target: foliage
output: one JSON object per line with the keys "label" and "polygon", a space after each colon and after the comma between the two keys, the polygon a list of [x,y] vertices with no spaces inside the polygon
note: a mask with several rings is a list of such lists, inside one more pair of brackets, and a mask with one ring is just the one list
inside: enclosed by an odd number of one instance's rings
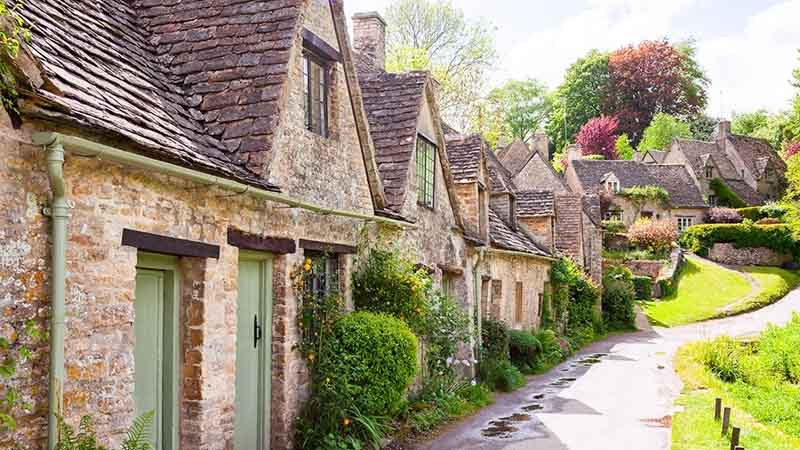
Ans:
{"label": "foliage", "polygon": [[709,184],[709,186],[716,196],[718,205],[734,208],[743,208],[749,205],[734,192],[719,178],[714,178]]}
{"label": "foliage", "polygon": [[36,361],[40,356],[39,344],[48,339],[48,335],[37,323],[34,319],[28,319],[22,325],[22,332],[18,334],[15,328],[10,338],[0,336],[0,380],[3,380],[3,387],[0,391],[0,432],[15,430],[17,425],[14,416],[21,410],[27,413],[31,413],[32,405],[24,400],[20,392],[11,382],[16,376],[19,368],[30,361]]}
{"label": "foliage", "polygon": [[713,134],[718,124],[719,120],[701,113],[687,117],[686,121],[689,125],[693,139],[703,141],[710,141]]}
{"label": "foliage", "polygon": [[586,160],[592,160],[596,161],[600,160],[604,160],[606,159],[605,156],[596,154],[592,154],[594,155],[589,155],[584,157],[583,159]]}
{"label": "foliage", "polygon": [[621,134],[617,139],[615,145],[615,149],[619,159],[624,160],[633,160],[635,150],[631,144],[629,138],[627,134]]}
{"label": "foliage", "polygon": [[596,314],[596,307],[600,299],[600,290],[583,272],[575,262],[568,258],[562,258],[553,263],[551,270],[551,279],[553,284],[554,298],[554,303],[564,305],[556,308],[556,324],[564,322],[565,334],[569,336],[583,329],[595,329],[598,325],[598,318]]}
{"label": "foliage", "polygon": [[623,233],[626,231],[626,227],[623,221],[617,220],[605,220],[602,222],[602,226],[606,232],[614,234]]}
{"label": "foliage", "polygon": [[485,108],[479,108],[479,112],[473,120],[473,128],[478,129],[492,147],[496,146],[499,139],[503,139],[507,141],[520,140],[528,143],[549,115],[550,101],[546,87],[539,81],[532,79],[524,80],[510,80],[503,85],[492,90],[485,101]]}
{"label": "foliage", "polygon": [[636,295],[636,300],[641,301],[647,301],[651,300],[652,295],[653,283],[653,279],[648,276],[633,276],[632,280]]}
{"label": "foliage", "polygon": [[[64,421],[63,417],[57,416],[57,423],[59,439],[55,446],[55,450],[107,450],[98,444],[93,422],[90,416],[82,416],[77,431]],[[150,411],[135,419],[121,444],[120,450],[150,450],[154,448],[150,443],[150,432],[155,413]]]}
{"label": "foliage", "polygon": [[304,356],[313,371],[323,344],[330,335],[332,329],[337,320],[344,314],[344,302],[342,296],[336,293],[319,298],[313,291],[307,288],[311,285],[309,277],[315,272],[312,259],[306,259],[302,265],[294,269],[291,274],[295,294],[298,299],[298,306],[297,319],[300,330],[300,339],[294,348]]}
{"label": "foliage", "polygon": [[428,319],[425,324],[425,329],[421,337],[424,343],[425,355],[425,360],[429,374],[443,374],[450,371],[452,364],[448,363],[456,352],[458,343],[467,341],[470,335],[469,331],[470,321],[469,315],[463,310],[457,302],[435,290],[430,299]]}
{"label": "foliage", "polygon": [[740,223],[743,219],[738,210],[731,208],[717,207],[719,208],[712,208],[708,211],[705,222],[714,224],[729,223]]}
{"label": "foliage", "polygon": [[538,365],[534,368],[538,371],[542,371],[561,362],[566,356],[566,355],[559,342],[559,340],[555,332],[549,329],[543,329],[535,334],[535,336],[540,345],[541,349],[537,359]]}
{"label": "foliage", "polygon": [[773,149],[780,150],[787,143],[791,136],[789,128],[790,124],[790,116],[784,112],[771,113],[762,109],[753,112],[735,115],[732,120],[731,131],[736,134],[749,136],[766,140],[771,145]]}
{"label": "foliage", "polygon": [[681,235],[680,242],[682,247],[702,256],[706,256],[710,248],[716,243],[732,243],[736,248],[765,247],[779,252],[796,256],[800,255],[800,247],[793,237],[790,227],[783,225],[756,225],[746,222],[739,224],[703,224],[690,227]]}
{"label": "foliage", "polygon": [[0,60],[0,97],[4,107],[7,111],[16,113],[18,93],[16,89],[16,82],[14,74],[7,61],[9,59],[15,59],[18,55],[22,43],[31,40],[31,26],[20,15],[19,10],[25,6],[21,0],[8,1],[4,0],[0,2],[0,19],[10,22],[10,27],[0,32],[0,52],[3,56]]}
{"label": "foliage", "polygon": [[800,141],[795,141],[797,142],[791,143],[789,144],[784,152],[784,159],[788,161],[789,160],[794,156],[799,153],[800,153]]}
{"label": "foliage", "polygon": [[484,319],[481,326],[482,336],[482,358],[508,359],[510,340],[509,328],[504,322],[496,320]]}
{"label": "foliage", "polygon": [[628,134],[634,143],[638,143],[642,137],[642,132],[658,112],[684,117],[696,114],[703,110],[706,104],[706,90],[708,82],[695,60],[693,43],[689,42],[674,46],[665,40],[660,41],[644,41],[635,47],[631,46],[622,48],[611,53],[609,60],[610,85],[609,94],[603,109],[606,114],[614,114],[619,121],[619,131]]}
{"label": "foliage", "polygon": [[554,93],[551,112],[547,121],[546,130],[550,139],[555,145],[556,149],[563,150],[568,144],[573,141],[583,125],[593,118],[601,116],[603,112],[602,107],[608,95],[609,79],[608,54],[593,50],[584,57],[579,59],[567,69],[564,80]]}
{"label": "foliage", "polygon": [[671,145],[673,140],[677,138],[692,138],[692,132],[688,124],[671,115],[662,113],[657,113],[650,124],[644,131],[643,138],[638,147],[643,151],[650,150],[665,150]]}
{"label": "foliage", "polygon": [[782,219],[787,211],[787,206],[776,202],[769,202],[759,207],[760,218],[765,218]]}
{"label": "foliage", "polygon": [[678,235],[676,225],[668,220],[639,220],[630,227],[628,231],[628,237],[630,242],[634,247],[648,251],[653,254],[659,256],[663,256],[669,253],[673,242],[677,241]]}
{"label": "foliage", "polygon": [[602,155],[605,159],[612,160],[618,159],[616,148],[618,122],[616,118],[607,116],[602,116],[589,120],[580,130],[575,141],[580,145],[584,156],[593,155]]}
{"label": "foliage", "polygon": [[383,430],[383,423],[399,411],[407,390],[417,371],[417,339],[405,323],[393,317],[365,312],[358,312],[343,317],[336,322],[328,339],[323,342],[317,364],[312,373],[313,395],[306,407],[305,421],[316,424],[312,427],[298,427],[299,433],[305,443],[304,448],[314,448],[331,433],[344,437],[350,435],[374,445],[375,430]]}
{"label": "foliage", "polygon": [[418,269],[412,260],[402,255],[397,249],[376,245],[371,248],[362,250],[355,264],[352,276],[353,286],[353,299],[356,309],[360,310],[387,314],[404,320],[418,336],[424,334],[428,326],[427,321],[430,310],[429,300],[432,290],[433,281],[424,269]]}
{"label": "foliage", "polygon": [[630,329],[634,328],[635,316],[634,304],[636,299],[636,292],[631,271],[624,267],[617,267],[611,266],[605,272],[603,278],[603,284],[602,307],[603,315],[606,326],[612,329]]}
{"label": "foliage", "polygon": [[742,220],[749,220],[754,222],[766,217],[766,216],[761,213],[761,206],[750,207],[740,208],[736,209],[737,213],[741,216]]}
{"label": "foliage", "polygon": [[524,373],[531,373],[533,369],[537,366],[537,360],[542,348],[540,343],[533,334],[527,331],[510,330],[510,343],[509,348],[510,362]]}
{"label": "foliage", "polygon": [[479,367],[480,371],[480,378],[490,390],[499,390],[505,392],[510,392],[524,386],[525,379],[520,370],[511,363],[508,359],[484,358]]}
{"label": "foliage", "polygon": [[442,377],[429,381],[410,401],[410,405],[406,417],[406,422],[410,430],[417,433],[427,432],[446,422],[459,418],[493,402],[492,393],[483,385],[453,377]]}
{"label": "foliage", "polygon": [[650,185],[644,186],[632,186],[621,191],[618,195],[626,198],[632,202],[637,209],[639,209],[648,201],[657,203],[664,208],[668,207],[670,202],[670,195],[667,190],[660,186]]}
{"label": "foliage", "polygon": [[[461,10],[448,1],[436,0],[398,0],[386,11],[387,29],[387,69],[391,72],[399,72],[416,69],[430,70],[439,83],[437,94],[440,108],[445,120],[460,129],[465,129],[468,125],[469,112],[483,93],[489,72],[497,57],[493,26],[483,21],[469,21]],[[410,59],[418,64],[405,65],[409,54],[416,56]],[[427,66],[419,67],[419,61],[427,62]]]}

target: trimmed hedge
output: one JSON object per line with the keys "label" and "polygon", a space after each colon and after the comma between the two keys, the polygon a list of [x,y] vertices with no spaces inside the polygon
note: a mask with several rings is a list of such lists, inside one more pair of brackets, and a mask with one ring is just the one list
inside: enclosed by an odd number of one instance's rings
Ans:
{"label": "trimmed hedge", "polygon": [[736,210],[743,219],[748,219],[755,222],[765,217],[761,211],[761,207],[755,206],[757,207],[750,207],[740,208]]}
{"label": "trimmed hedge", "polygon": [[613,266],[606,269],[603,278],[603,283],[602,306],[603,317],[607,327],[613,330],[624,329],[632,329],[635,325],[635,319],[636,315],[634,303],[636,299],[636,292],[633,280],[633,274],[627,267],[615,267]]}
{"label": "trimmed hedge", "polygon": [[741,224],[708,224],[692,226],[685,230],[680,239],[681,246],[701,256],[707,256],[710,249],[715,243],[731,243],[737,248],[765,247],[781,253],[792,254],[796,259],[800,254],[800,247],[794,238],[790,227],[784,224],[774,225],[758,225],[743,223]]}
{"label": "trimmed hedge", "polygon": [[653,280],[651,277],[645,276],[633,276],[632,280],[636,294],[636,300],[649,300],[652,298]]}

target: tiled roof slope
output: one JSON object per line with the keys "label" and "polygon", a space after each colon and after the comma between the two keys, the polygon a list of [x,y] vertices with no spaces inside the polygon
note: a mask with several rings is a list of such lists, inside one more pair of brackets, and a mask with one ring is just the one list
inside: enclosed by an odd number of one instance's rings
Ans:
{"label": "tiled roof slope", "polygon": [[493,151],[486,151],[487,166],[491,182],[492,193],[507,193],[514,194],[517,190],[517,189],[513,181],[513,175],[503,165],[499,160]]}
{"label": "tiled roof slope", "polygon": [[500,217],[499,215],[489,208],[490,239],[492,246],[500,249],[526,253],[544,257],[551,256],[548,252],[542,249],[530,238],[525,233],[511,229]]}
{"label": "tiled roof slope", "polygon": [[731,134],[727,136],[731,141],[750,172],[757,178],[764,176],[766,167],[771,163],[780,170],[786,171],[786,164],[774,149],[765,140],[751,137]]}
{"label": "tiled roof slope", "polygon": [[519,140],[516,140],[505,148],[498,151],[497,155],[499,160],[508,171],[513,175],[518,174],[526,165],[534,153],[534,151],[529,148],[527,144]]}
{"label": "tiled roof slope", "polygon": [[519,191],[516,195],[517,200],[516,205],[516,209],[518,217],[540,217],[555,216],[554,195],[553,191]]}
{"label": "tiled roof slope", "polygon": [[741,175],[737,173],[736,169],[725,154],[715,142],[708,142],[695,140],[681,139],[676,139],[675,142],[686,157],[693,170],[698,177],[703,176],[703,169],[707,161],[711,160],[722,178],[727,179],[740,179]]}
{"label": "tiled roof slope", "polygon": [[[211,8],[207,2],[184,2],[152,0],[131,2],[120,0],[29,0],[21,12],[33,25],[34,36],[28,46],[32,54],[41,61],[45,75],[55,88],[33,92],[35,107],[23,112],[76,123],[82,127],[110,132],[131,140],[156,157],[276,190],[260,177],[260,164],[247,157],[248,151],[269,149],[269,142],[260,138],[268,135],[277,118],[275,107],[254,100],[267,97],[266,79],[279,83],[278,79],[285,76],[285,64],[271,65],[270,59],[279,60],[267,49],[285,48],[286,58],[298,12],[292,1],[258,2],[261,8],[271,8],[271,13],[248,10],[244,2],[223,2]],[[259,82],[255,76],[244,77],[245,70],[264,72]],[[228,98],[214,97],[220,104],[208,98],[227,91]],[[257,68],[242,64],[247,59],[256,60]],[[242,28],[254,29],[246,39]],[[230,90],[235,83],[242,91]],[[264,34],[253,34],[261,26]],[[289,38],[284,46],[275,43]],[[244,39],[259,42],[245,45]]]}
{"label": "tiled roof slope", "polygon": [[582,199],[583,210],[595,226],[599,226],[602,224],[602,220],[601,203],[599,195],[595,194],[587,194],[582,196],[581,201]]}
{"label": "tiled roof slope", "polygon": [[447,144],[447,153],[451,171],[455,182],[469,183],[479,181],[480,170],[481,152],[484,144],[481,137],[477,134],[465,137],[460,137],[453,139],[453,135],[449,133]]}
{"label": "tiled roof slope", "polygon": [[683,165],[669,165],[645,164],[633,161],[576,160],[572,162],[576,174],[582,185],[587,192],[596,192],[601,189],[604,177],[612,173],[620,180],[620,188],[624,189],[636,186],[644,186],[653,185],[660,186],[669,191],[672,207],[686,207],[701,208],[706,206],[702,196]]}
{"label": "tiled roof slope", "polygon": [[359,78],[363,99],[376,152],[376,158],[386,197],[387,205],[390,209],[398,211],[404,203],[408,178],[408,171],[411,163],[417,131],[417,123],[429,77],[427,72],[417,71],[399,74],[381,72],[359,72]]}

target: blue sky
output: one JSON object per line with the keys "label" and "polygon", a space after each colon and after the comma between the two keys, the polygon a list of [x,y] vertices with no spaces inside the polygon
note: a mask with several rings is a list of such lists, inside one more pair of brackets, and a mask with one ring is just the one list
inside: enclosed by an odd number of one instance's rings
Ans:
{"label": "blue sky", "polygon": [[[730,117],[732,113],[764,108],[774,111],[786,108],[794,90],[789,84],[792,69],[800,64],[797,51],[800,45],[800,0],[490,0],[453,0],[454,5],[463,9],[467,17],[490,21],[496,29],[499,60],[491,84],[498,84],[507,79],[533,77],[545,82],[551,88],[558,85],[568,65],[593,48],[610,50],[646,39],[668,38],[673,41],[693,38],[697,41],[699,61],[712,81],[708,111],[711,115]],[[384,11],[393,0],[344,0],[348,16],[359,11]]]}

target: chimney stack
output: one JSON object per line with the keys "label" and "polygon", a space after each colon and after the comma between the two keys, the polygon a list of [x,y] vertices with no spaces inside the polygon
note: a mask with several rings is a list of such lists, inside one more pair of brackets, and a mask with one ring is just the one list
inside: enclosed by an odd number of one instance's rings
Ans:
{"label": "chimney stack", "polygon": [[541,158],[545,161],[550,161],[549,139],[546,133],[538,132],[534,134],[532,141],[532,147],[535,152],[539,154]]}
{"label": "chimney stack", "polygon": [[364,59],[370,62],[374,69],[379,70],[385,70],[386,47],[386,21],[376,12],[366,12],[364,13],[357,13],[352,17],[353,27],[354,47],[355,51],[362,55]]}
{"label": "chimney stack", "polygon": [[715,134],[716,138],[720,141],[724,141],[731,133],[731,122],[725,119],[721,119],[718,124]]}

